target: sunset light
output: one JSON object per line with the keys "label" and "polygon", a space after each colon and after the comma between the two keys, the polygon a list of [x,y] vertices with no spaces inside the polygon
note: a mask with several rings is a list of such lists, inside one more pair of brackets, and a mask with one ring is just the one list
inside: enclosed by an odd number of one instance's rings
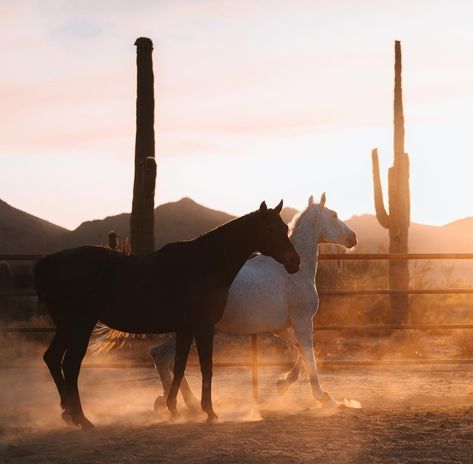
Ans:
{"label": "sunset light", "polygon": [[0,0],[0,464],[53,464],[342,464],[473,463],[473,1],[461,0]]}

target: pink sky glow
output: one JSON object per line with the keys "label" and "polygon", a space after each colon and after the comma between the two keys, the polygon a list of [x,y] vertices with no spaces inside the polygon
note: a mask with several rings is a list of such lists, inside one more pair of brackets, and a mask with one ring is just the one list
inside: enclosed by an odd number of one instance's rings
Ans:
{"label": "pink sky glow", "polygon": [[0,198],[25,211],[72,229],[83,221],[131,210],[136,78],[134,39],[148,35],[155,43],[156,126],[158,173],[156,204],[189,196],[210,207],[240,214],[255,209],[263,199],[275,204],[283,197],[286,204],[302,209],[309,195],[327,191],[328,205],[344,217],[373,212],[370,148],[379,147],[383,182],[386,190],[387,167],[392,163],[393,40],[402,40],[406,146],[411,158],[412,220],[439,225],[473,214],[473,184],[470,179],[473,168],[473,56],[471,52],[473,7],[468,1],[273,1],[269,2],[237,1],[83,1],[21,1],[0,3],[0,54],[3,63],[0,78]]}

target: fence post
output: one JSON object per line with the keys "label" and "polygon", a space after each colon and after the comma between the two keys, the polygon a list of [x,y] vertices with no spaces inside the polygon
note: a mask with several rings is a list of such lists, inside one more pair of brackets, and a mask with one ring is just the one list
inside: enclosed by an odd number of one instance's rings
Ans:
{"label": "fence post", "polygon": [[252,344],[252,385],[253,397],[257,402],[259,397],[258,392],[258,334],[251,334]]}

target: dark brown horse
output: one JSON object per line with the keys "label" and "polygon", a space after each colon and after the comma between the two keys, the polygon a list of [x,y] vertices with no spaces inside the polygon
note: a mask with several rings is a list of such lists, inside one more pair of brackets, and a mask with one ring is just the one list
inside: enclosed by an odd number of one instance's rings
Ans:
{"label": "dark brown horse", "polygon": [[191,343],[195,336],[202,375],[202,392],[201,405],[210,420],[217,418],[211,403],[212,358],[214,325],[222,316],[226,304],[229,288],[241,267],[255,250],[272,257],[285,266],[287,272],[294,273],[299,269],[300,259],[288,237],[288,229],[279,216],[283,201],[273,210],[267,208],[263,201],[259,210],[232,221],[194,240],[172,243],[151,254],[130,256],[101,247],[81,247],[62,251],[48,256],[37,262],[35,269],[35,279],[37,292],[58,329],[44,357],[60,394],[63,418],[86,429],[92,426],[82,410],[77,383],[82,360],[86,352],[91,332],[98,321],[118,330],[135,333],[153,333],[176,332],[177,340],[174,378],[167,400],[168,409],[176,416],[176,398],[185,369]]}

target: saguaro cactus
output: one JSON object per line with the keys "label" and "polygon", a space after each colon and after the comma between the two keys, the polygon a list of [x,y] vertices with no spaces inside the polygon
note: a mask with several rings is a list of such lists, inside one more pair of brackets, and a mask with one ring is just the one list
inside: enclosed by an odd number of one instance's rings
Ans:
{"label": "saguaro cactus", "polygon": [[[372,149],[372,160],[375,206],[377,219],[381,225],[389,230],[390,245],[389,249],[390,253],[408,253],[408,230],[410,223],[409,157],[404,151],[404,121],[402,95],[402,79],[401,46],[400,41],[395,41],[395,75],[394,98],[394,162],[388,174],[389,215],[385,210],[380,178],[378,154],[377,149]],[[409,284],[409,271],[407,261],[390,261],[389,270],[389,281],[390,289],[407,289]],[[407,321],[408,303],[408,295],[391,295],[391,323],[398,324]]]}
{"label": "saguaro cactus", "polygon": [[130,222],[130,237],[132,252],[137,253],[147,253],[153,251],[154,245],[154,198],[156,178],[155,144],[154,125],[154,80],[152,58],[153,43],[149,38],[138,38],[135,43],[137,50],[137,87],[136,120],[135,163],[132,210]]}
{"label": "saguaro cactus", "polygon": [[108,248],[115,251],[118,249],[118,236],[116,232],[112,230],[108,233]]}

